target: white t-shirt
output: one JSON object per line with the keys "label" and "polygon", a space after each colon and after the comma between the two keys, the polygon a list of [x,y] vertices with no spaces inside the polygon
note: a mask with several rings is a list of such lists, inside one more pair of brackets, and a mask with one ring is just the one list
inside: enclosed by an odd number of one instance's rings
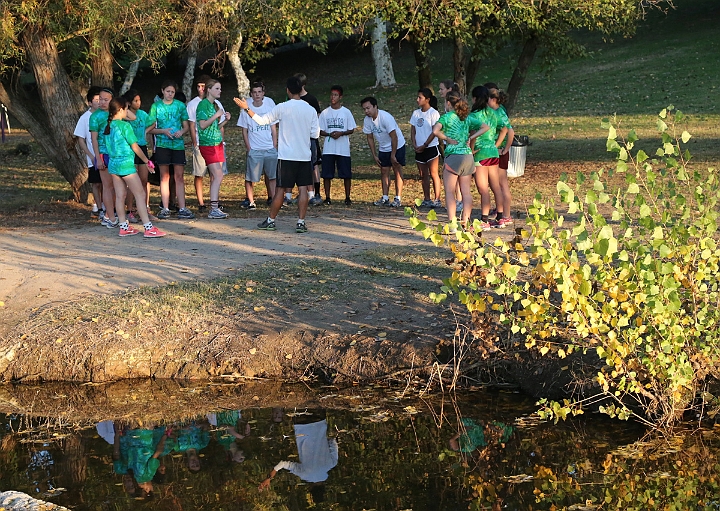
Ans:
{"label": "white t-shirt", "polygon": [[379,152],[391,152],[392,148],[391,139],[389,133],[395,131],[397,135],[397,150],[405,145],[405,139],[393,116],[384,110],[378,110],[378,116],[373,120],[370,116],[365,116],[364,120],[363,133],[368,134],[374,134],[379,146]]}
{"label": "white t-shirt", "polygon": [[[94,155],[94,150],[92,142],[92,139],[89,127],[89,122],[92,112],[89,110],[82,114],[77,123],[73,134],[77,137],[85,140],[89,152]],[[95,161],[86,155],[87,164],[88,168],[94,166]]]}
{"label": "white t-shirt", "polygon": [[[248,115],[245,111],[241,111],[237,122],[237,126],[248,129],[248,141],[252,150],[268,150],[273,148],[272,134],[270,124],[262,125],[260,125]],[[258,115],[263,115],[271,111],[276,105],[272,98],[264,97],[261,107],[256,107],[252,103],[248,106]],[[276,122],[271,124],[278,124]]]}
{"label": "white t-shirt", "polygon": [[[416,109],[412,114],[409,123],[413,126],[415,126],[415,145],[419,146],[425,143],[432,133],[433,131],[433,127],[440,117],[439,111],[431,107],[425,112],[420,109]],[[440,144],[436,136],[428,146],[429,147],[433,147]]]}
{"label": "white t-shirt", "polygon": [[[186,104],[186,108],[188,115],[188,121],[195,123],[196,142],[199,140],[199,126],[197,122],[196,111],[199,104],[202,100],[198,95]],[[225,113],[225,110],[219,100],[215,100],[215,104],[218,106],[219,110]]]}
{"label": "white t-shirt", "polygon": [[292,161],[311,161],[312,157],[310,139],[319,137],[318,115],[314,108],[301,99],[291,99],[273,107],[269,112],[263,115],[256,115],[252,118],[260,125],[270,124],[280,121],[278,140],[278,159]]}
{"label": "white t-shirt", "polygon": [[[329,107],[322,111],[319,117],[319,122],[320,130],[329,133],[340,131],[354,130],[357,126],[350,110],[343,106],[338,109],[334,109]],[[350,142],[349,135],[344,135],[337,139],[327,136],[325,139],[323,147],[323,154],[330,154],[350,157]]]}
{"label": "white t-shirt", "polygon": [[282,461],[273,468],[276,472],[285,469],[298,476],[304,481],[312,483],[325,481],[328,477],[328,472],[338,464],[338,445],[335,439],[327,438],[327,422],[324,420],[316,423],[294,425],[295,434],[298,451],[299,462]]}

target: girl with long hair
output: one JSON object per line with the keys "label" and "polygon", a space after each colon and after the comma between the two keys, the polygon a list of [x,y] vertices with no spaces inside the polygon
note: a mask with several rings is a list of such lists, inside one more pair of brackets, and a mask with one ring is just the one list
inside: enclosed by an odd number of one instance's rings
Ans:
{"label": "girl with long hair", "polygon": [[512,199],[507,172],[509,160],[509,152],[513,142],[515,134],[504,106],[503,103],[507,101],[507,95],[504,91],[497,88],[497,85],[491,83],[486,85],[492,85],[495,87],[488,87],[490,94],[488,103],[489,107],[493,109],[497,117],[498,127],[501,131],[496,141],[500,156],[498,168],[498,184],[503,201],[499,203],[496,196],[496,215],[497,221],[500,227],[513,224],[511,213],[511,207]]}
{"label": "girl with long hair", "polygon": [[482,135],[476,138],[473,148],[475,171],[475,182],[481,197],[481,223],[483,230],[488,230],[492,227],[500,227],[495,221],[489,219],[490,201],[489,186],[495,195],[496,204],[502,203],[503,199],[498,176],[499,153],[495,144],[497,121],[495,113],[488,105],[490,94],[488,89],[483,86],[477,86],[471,92],[473,100],[472,112],[470,116],[472,128],[477,129],[485,125],[488,129]]}
{"label": "girl with long hair", "polygon": [[106,138],[106,145],[109,157],[108,171],[112,178],[115,191],[115,208],[118,215],[120,230],[118,234],[122,237],[138,234],[138,230],[130,226],[125,214],[125,201],[128,188],[135,197],[138,213],[142,221],[144,229],[144,237],[149,238],[165,237],[165,233],[154,227],[149,218],[145,202],[145,192],[134,163],[135,156],[139,157],[144,164],[148,166],[150,172],[154,172],[154,166],[139,147],[132,127],[125,120],[128,104],[125,98],[120,97],[111,99],[108,110],[108,121],[103,132]]}
{"label": "girl with long hair", "polygon": [[[440,153],[439,148],[439,143],[432,130],[440,115],[436,109],[431,106],[433,95],[428,88],[419,89],[416,101],[419,108],[413,112],[409,122],[411,126],[411,139],[415,152],[415,159],[421,177],[424,199],[420,207],[431,207],[435,208],[443,206],[440,200],[441,184],[438,170]],[[434,194],[434,199],[430,199],[430,183],[432,179]]]}

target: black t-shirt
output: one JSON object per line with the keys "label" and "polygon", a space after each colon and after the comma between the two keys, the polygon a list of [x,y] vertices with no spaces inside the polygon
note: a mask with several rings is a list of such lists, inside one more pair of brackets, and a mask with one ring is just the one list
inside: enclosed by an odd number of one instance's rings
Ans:
{"label": "black t-shirt", "polygon": [[321,109],[318,101],[316,97],[309,93],[305,94],[299,98],[305,101],[313,107],[316,111],[318,115],[321,113]]}

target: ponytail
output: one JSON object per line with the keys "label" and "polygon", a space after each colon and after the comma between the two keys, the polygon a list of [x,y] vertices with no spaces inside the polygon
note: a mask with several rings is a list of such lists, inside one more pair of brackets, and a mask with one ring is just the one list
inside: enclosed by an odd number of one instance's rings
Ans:
{"label": "ponytail", "polygon": [[128,101],[123,97],[119,97],[117,98],[113,98],[110,102],[108,110],[108,117],[107,124],[103,132],[106,136],[110,134],[110,125],[113,119],[118,112],[122,109],[127,109]]}
{"label": "ponytail", "polygon": [[474,99],[472,107],[472,112],[484,110],[487,106],[488,100],[490,96],[490,92],[487,87],[483,86],[478,86],[472,89],[471,95]]}
{"label": "ponytail", "polygon": [[446,101],[450,103],[457,116],[464,121],[470,113],[470,110],[467,102],[462,95],[458,92],[454,91],[449,91],[446,96]]}

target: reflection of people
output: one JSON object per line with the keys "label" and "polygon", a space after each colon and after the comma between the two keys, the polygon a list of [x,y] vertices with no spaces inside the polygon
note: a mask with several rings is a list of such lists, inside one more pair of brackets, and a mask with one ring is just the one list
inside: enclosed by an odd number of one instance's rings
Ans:
{"label": "reflection of people", "polygon": [[188,469],[192,472],[198,472],[201,467],[198,451],[208,446],[210,441],[209,427],[207,422],[201,423],[192,422],[179,429],[174,450],[180,453],[185,453],[187,465]]}
{"label": "reflection of people", "polygon": [[147,429],[123,429],[121,425],[115,423],[114,428],[113,457],[113,467],[116,474],[123,475],[123,485],[127,492],[137,496],[150,497],[153,489],[152,481],[161,464],[159,459],[165,452],[167,438],[171,434],[171,430],[163,428]]}
{"label": "reflection of people", "polygon": [[268,488],[271,481],[280,470],[285,469],[301,478],[304,482],[313,483],[310,490],[315,503],[324,500],[324,484],[317,484],[327,480],[329,471],[338,464],[338,446],[336,438],[327,438],[327,420],[317,420],[316,414],[308,414],[295,417],[294,429],[298,451],[299,462],[281,461],[271,471],[268,477],[259,486],[260,490]]}
{"label": "reflection of people", "polygon": [[514,428],[498,421],[493,421],[486,425],[476,423],[473,419],[467,418],[462,418],[461,421],[463,430],[450,439],[449,443],[452,450],[466,453],[470,453],[481,447],[485,447],[494,444],[503,444],[507,442],[513,433]]}
{"label": "reflection of people", "polygon": [[250,423],[245,423],[243,434],[238,433],[241,411],[228,410],[226,411],[209,413],[207,417],[210,424],[218,428],[216,431],[216,438],[218,442],[224,449],[227,454],[228,458],[237,463],[241,463],[245,461],[244,451],[239,448],[235,440],[241,440],[250,434]]}

